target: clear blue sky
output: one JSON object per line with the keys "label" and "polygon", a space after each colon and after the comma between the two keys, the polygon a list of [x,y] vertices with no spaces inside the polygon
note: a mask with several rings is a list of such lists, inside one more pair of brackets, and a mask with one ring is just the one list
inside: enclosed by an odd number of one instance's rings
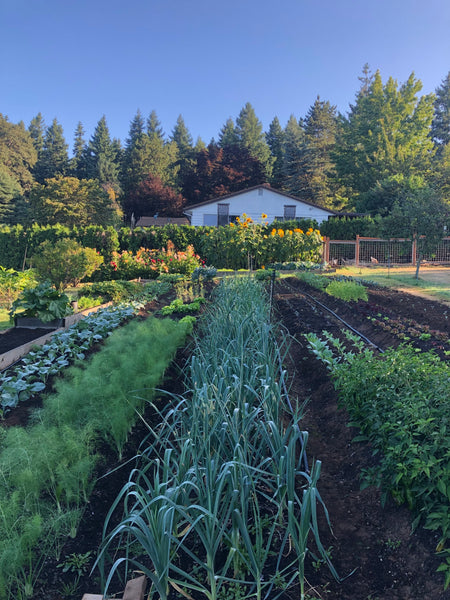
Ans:
{"label": "clear blue sky", "polygon": [[317,96],[334,104],[340,112],[346,112],[359,86],[358,77],[366,61],[373,71],[380,70],[384,82],[390,75],[402,84],[413,70],[423,84],[422,93],[434,92],[450,70],[450,0],[25,0],[0,0],[1,112],[15,123],[23,119],[26,126],[38,112],[42,113],[48,126],[56,116],[72,149],[75,126],[81,120],[89,140],[101,115],[106,116],[111,136],[126,140],[130,122],[139,108],[146,119],[152,109],[156,111],[167,135],[172,131],[178,115],[182,114],[194,140],[199,136],[207,143],[215,137],[228,117],[235,119],[245,102],[251,102],[266,131],[275,115],[285,125],[290,115],[303,117]]}

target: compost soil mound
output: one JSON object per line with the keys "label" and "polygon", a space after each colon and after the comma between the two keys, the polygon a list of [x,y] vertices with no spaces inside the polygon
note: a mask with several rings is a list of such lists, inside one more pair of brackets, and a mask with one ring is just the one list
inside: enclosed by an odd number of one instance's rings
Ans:
{"label": "compost soil mound", "polygon": [[[376,328],[367,318],[367,312],[385,310],[390,314],[411,318],[434,329],[448,331],[449,308],[436,302],[399,292],[378,288],[369,289],[369,303],[347,304],[313,290],[294,277],[276,283],[274,294],[274,314],[289,332],[292,342],[287,366],[291,381],[290,398],[302,403],[307,400],[302,428],[310,432],[307,447],[309,462],[320,459],[322,466],[319,489],[328,510],[332,528],[331,533],[322,514],[321,521],[322,539],[342,580],[339,584],[320,561],[309,560],[306,566],[309,599],[352,600],[442,600],[450,597],[450,592],[443,589],[443,578],[436,570],[440,563],[434,552],[439,537],[422,529],[411,532],[412,517],[408,510],[389,501],[382,508],[378,489],[372,488],[360,491],[360,471],[374,464],[371,448],[364,444],[351,442],[358,432],[348,426],[348,414],[337,406],[337,397],[326,370],[308,351],[302,334],[312,331],[318,333],[326,329],[338,336],[343,327],[329,315],[312,308],[304,292],[316,297],[381,348],[399,345],[398,338]],[[121,464],[106,449],[99,478],[86,509],[76,538],[68,541],[62,552],[62,557],[90,552],[89,567],[93,564],[101,539],[103,522],[115,498],[126,481],[133,465],[129,461],[135,454],[148,429],[141,422],[134,429]],[[55,561],[46,560],[33,596],[37,600],[81,599],[84,593],[101,593],[97,574],[82,576],[74,596],[65,595],[63,586],[73,581],[73,574],[63,572]],[[181,349],[168,372],[163,388],[174,393],[182,393],[183,379],[180,370],[188,358],[188,351]],[[296,587],[282,594],[285,600],[297,600],[300,595]],[[150,422],[154,415],[150,413],[145,416]]]}

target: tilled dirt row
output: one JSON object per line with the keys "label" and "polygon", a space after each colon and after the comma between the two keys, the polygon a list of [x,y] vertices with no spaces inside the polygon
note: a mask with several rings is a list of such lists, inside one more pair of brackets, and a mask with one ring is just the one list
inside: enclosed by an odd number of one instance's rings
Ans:
{"label": "tilled dirt row", "polygon": [[[312,295],[329,306],[381,348],[398,345],[398,339],[372,326],[368,319],[352,306],[315,291],[293,279],[277,285],[275,296],[276,314],[292,336],[290,372],[292,376],[291,396],[301,401],[308,400],[303,421],[304,429],[309,432],[308,449],[309,460],[321,460],[322,468],[319,489],[328,510],[334,533],[329,532],[322,517],[323,541],[341,577],[345,578],[342,583],[335,582],[326,567],[316,561],[310,561],[307,572],[311,598],[325,598],[344,600],[439,600],[450,597],[450,592],[443,589],[443,577],[435,571],[440,563],[434,552],[438,538],[427,531],[421,530],[411,533],[411,515],[407,509],[396,506],[391,500],[382,508],[379,491],[373,487],[360,491],[360,471],[374,464],[375,459],[368,444],[352,443],[352,439],[359,432],[347,426],[348,420],[346,412],[338,408],[337,397],[326,370],[308,351],[303,334],[310,332],[319,333],[325,329],[339,336],[343,325],[310,303],[308,297],[302,296],[302,291]],[[371,291],[368,302],[379,310],[382,305],[392,313],[403,314],[436,328],[448,327],[442,314],[446,309],[437,303],[399,293],[380,289]]]}

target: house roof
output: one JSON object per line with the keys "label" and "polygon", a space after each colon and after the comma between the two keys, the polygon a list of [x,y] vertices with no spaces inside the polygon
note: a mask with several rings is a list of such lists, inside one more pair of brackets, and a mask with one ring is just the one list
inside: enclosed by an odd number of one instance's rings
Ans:
{"label": "house roof", "polygon": [[238,196],[242,194],[262,188],[270,190],[271,192],[294,201],[323,210],[331,215],[335,215],[339,214],[338,212],[333,210],[324,208],[320,206],[273,188],[268,184],[261,184],[256,186],[255,186],[221,196],[199,203],[190,205],[185,207],[184,214],[186,214],[191,209],[209,205],[221,201]]}
{"label": "house roof", "polygon": [[163,226],[168,224],[183,225],[189,224],[189,219],[186,217],[150,217],[142,216],[136,223],[135,227],[142,227]]}

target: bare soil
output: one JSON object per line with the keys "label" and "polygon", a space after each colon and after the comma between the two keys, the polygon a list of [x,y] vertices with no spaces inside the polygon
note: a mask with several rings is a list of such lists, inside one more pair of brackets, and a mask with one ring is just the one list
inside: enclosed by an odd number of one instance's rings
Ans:
{"label": "bare soil", "polygon": [[[360,490],[360,470],[375,463],[369,446],[351,441],[358,432],[347,426],[348,419],[345,411],[338,408],[337,397],[327,372],[308,351],[302,334],[313,331],[318,333],[325,329],[338,335],[344,326],[330,314],[312,307],[307,294],[315,296],[382,349],[400,344],[398,338],[376,328],[366,317],[384,311],[392,316],[404,316],[441,331],[449,331],[450,309],[442,304],[404,293],[375,287],[370,290],[368,303],[345,303],[308,288],[296,278],[276,282],[274,297],[274,314],[284,325],[292,337],[288,371],[291,375],[291,398],[301,402],[308,400],[304,418],[304,429],[309,431],[308,460],[321,460],[323,466],[318,488],[328,509],[333,529],[332,534],[323,521],[322,538],[343,581],[339,583],[333,579],[326,567],[308,560],[307,573],[309,599],[324,598],[332,600],[443,600],[450,597],[450,590],[444,591],[442,576],[435,571],[440,563],[434,552],[438,537],[422,529],[411,532],[412,515],[404,508],[391,501],[383,508],[380,501],[380,491],[374,488]],[[117,494],[127,479],[131,466],[116,470],[117,460],[106,455],[100,474],[111,473],[99,479],[86,509],[77,537],[66,544],[62,556],[91,552],[91,565],[100,541],[104,518]],[[54,563],[47,561],[33,598],[37,600],[61,600],[68,597],[63,595],[63,583],[70,583],[71,577]],[[185,350],[178,352],[176,360],[168,372],[164,388],[173,392],[182,391],[182,379],[179,368],[184,366],[187,354]],[[96,574],[82,578],[74,598],[81,599],[83,593],[101,593]],[[146,431],[141,424],[133,432],[122,465],[133,456]],[[299,599],[298,588],[284,592],[283,600]],[[430,341],[417,342],[425,350],[433,348]]]}

